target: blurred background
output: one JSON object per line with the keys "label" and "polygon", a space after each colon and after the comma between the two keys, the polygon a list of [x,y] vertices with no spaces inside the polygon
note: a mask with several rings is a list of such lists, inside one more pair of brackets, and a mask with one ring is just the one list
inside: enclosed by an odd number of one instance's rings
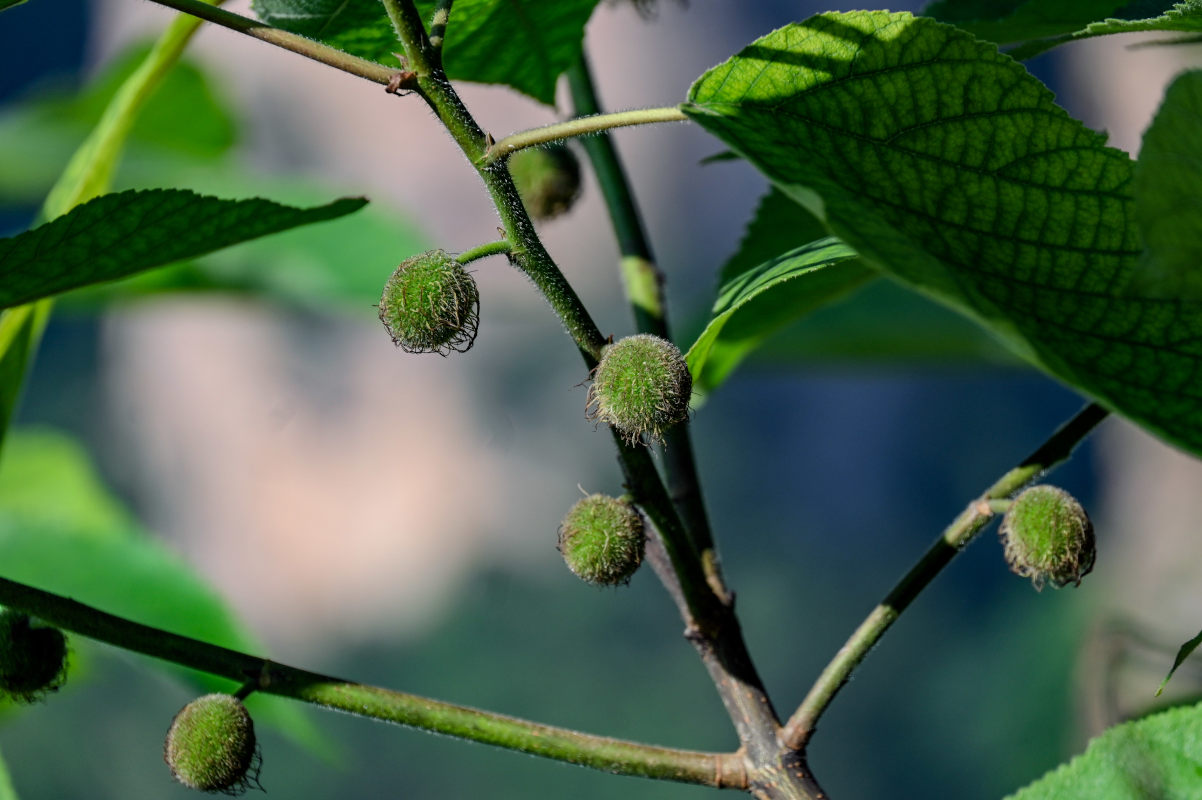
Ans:
{"label": "blurred background", "polygon": [[[555,548],[557,521],[581,493],[621,491],[609,436],[583,420],[585,374],[576,351],[531,285],[499,258],[477,263],[483,322],[474,350],[451,358],[406,355],[393,347],[375,315],[380,286],[400,260],[432,246],[458,252],[496,237],[496,217],[475,175],[423,105],[225,30],[203,29],[189,50],[190,64],[131,145],[116,188],[184,185],[220,195],[318,203],[348,193],[372,198],[369,212],[226,252],[165,273],[64,299],[47,331],[4,462],[11,484],[18,452],[95,465],[93,476],[129,509],[104,512],[164,544],[163,559],[192,566],[275,661],[542,721],[678,747],[733,750],[735,736],[663,590],[645,568],[622,590],[589,589],[567,572]],[[787,715],[850,631],[966,503],[1083,405],[1077,395],[1018,363],[951,315],[884,287],[823,311],[780,336],[695,412],[693,429],[710,510],[750,645],[780,712]],[[833,706],[811,748],[811,764],[833,797],[1001,797],[1063,761],[1103,726],[1147,709],[1177,646],[1202,626],[1195,566],[1201,557],[1202,467],[1121,421],[1111,420],[1051,479],[1076,495],[1095,518],[1099,563],[1079,589],[1037,592],[1007,571],[991,528],[904,615]],[[616,777],[305,708],[306,730],[260,724],[264,785],[273,797],[717,797],[717,791]],[[23,231],[100,106],[99,93],[68,99],[162,29],[170,12],[131,0],[35,0],[0,17],[0,233]],[[59,696],[0,718],[0,745],[22,798],[185,797],[161,761],[161,734],[196,689],[144,659],[75,638],[75,675]],[[766,183],[746,163],[697,163],[724,148],[694,126],[679,124],[616,133],[663,271],[678,342],[687,347],[705,320],[721,264],[735,248]],[[627,3],[601,3],[586,32],[601,101],[610,109],[677,104],[699,74],[770,29],[826,8],[782,1],[661,3],[648,20]],[[1062,48],[1029,64],[1071,112],[1133,154],[1169,78],[1202,58],[1199,48],[1126,50],[1132,39],[1112,37]],[[587,180],[581,204],[542,229],[546,243],[607,334],[633,331],[615,272],[616,250],[595,183]],[[466,84],[461,93],[480,122],[497,136],[555,120],[570,106],[561,85],[559,112],[505,90]],[[1169,688],[1179,696],[1202,689],[1188,669]]]}

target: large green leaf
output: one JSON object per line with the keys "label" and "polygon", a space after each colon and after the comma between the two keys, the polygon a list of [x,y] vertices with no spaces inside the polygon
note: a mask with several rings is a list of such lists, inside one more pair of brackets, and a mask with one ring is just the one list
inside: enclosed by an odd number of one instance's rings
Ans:
{"label": "large green leaf", "polygon": [[822,224],[786,196],[775,191],[764,197],[738,250],[722,270],[722,283],[708,324],[689,350],[688,360],[697,402],[720,385],[735,367],[767,337],[823,305],[832,302],[876,277],[875,271],[853,260],[857,253],[837,239],[827,236],[781,252],[777,246],[790,247],[793,235],[822,237]]}
{"label": "large green leaf", "polygon": [[[584,27],[598,0],[459,0],[454,4],[444,46],[444,64],[449,78],[508,85],[544,103],[553,104],[556,80],[581,54]],[[251,4],[259,18],[272,25],[322,41],[362,57],[385,63],[396,63],[393,53],[401,50],[396,34],[379,0],[256,0]],[[418,0],[417,6],[428,20],[435,6],[435,0]]]}
{"label": "large green leaf", "polygon": [[1094,22],[1114,15],[1127,5],[1128,0],[1007,0],[1003,3],[992,0],[939,0],[925,7],[923,14],[958,26],[981,38],[1002,43],[1053,36],[1074,31]]}
{"label": "large green leaf", "polygon": [[1202,306],[1191,302],[1130,295],[1126,291],[1140,259],[1141,241],[1133,210],[1130,159],[1054,105],[1051,93],[1013,60],[961,30],[904,13],[855,12],[823,15],[772,32],[695,82],[685,108],[688,114],[761,169],[777,186],[817,214],[867,261],[988,325],[1026,358],[1124,414],[1195,452],[1202,452]]}
{"label": "large green leaf", "polygon": [[1146,247],[1144,264],[1132,288],[1167,298],[1183,297],[1202,301],[1202,71],[1191,71],[1178,77],[1168,88],[1162,105],[1144,136],[1134,180],[1136,214]]}
{"label": "large green leaf", "polygon": [[1196,798],[1202,791],[1202,705],[1174,709],[1112,728],[1091,742],[1083,754],[1010,797],[1014,800],[1162,800]]}
{"label": "large green leaf", "polygon": [[[262,647],[243,628],[217,594],[195,572],[157,540],[143,532],[104,488],[80,446],[65,436],[46,431],[16,431],[10,434],[0,466],[0,572],[4,577],[57,593],[139,622],[239,650],[261,653]],[[293,702],[265,697],[255,718],[279,728],[300,743],[325,750],[324,738]],[[229,683],[184,669],[185,677],[204,690],[229,690]]]}
{"label": "large green leaf", "polygon": [[300,209],[260,199],[232,200],[202,196],[186,190],[147,190],[104,195],[75,208],[68,213],[23,234],[0,241],[0,307],[10,307],[86,285],[116,279],[283,230],[344,216],[367,204],[363,198],[345,198],[323,206]]}

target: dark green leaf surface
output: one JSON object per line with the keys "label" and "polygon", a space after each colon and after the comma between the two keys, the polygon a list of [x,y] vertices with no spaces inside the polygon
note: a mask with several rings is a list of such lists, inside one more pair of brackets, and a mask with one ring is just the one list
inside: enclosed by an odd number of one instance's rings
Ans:
{"label": "dark green leaf surface", "polygon": [[1110,729],[1090,743],[1085,753],[1011,796],[1012,800],[1166,800],[1198,797],[1202,783],[1202,705],[1174,709]]}
{"label": "dark green leaf surface", "polygon": [[[1131,19],[1109,18],[1094,22],[1056,37],[1028,42],[1008,52],[1017,59],[1026,59],[1066,42],[1111,34],[1143,32],[1181,32],[1197,34],[1202,33],[1202,0],[1186,0],[1182,2],[1163,6],[1163,13],[1148,17]],[[1196,42],[1197,36],[1161,42],[1165,44]]]}
{"label": "dark green leaf surface", "polygon": [[772,334],[811,311],[842,296],[876,277],[876,272],[853,260],[856,253],[836,239],[826,237],[823,225],[784,194],[775,189],[763,198],[740,246],[722,270],[721,283],[709,322],[686,356],[693,378],[696,403],[720,385],[740,362]]}
{"label": "dark green leaf surface", "polygon": [[[584,28],[598,0],[458,0],[454,5],[444,45],[444,65],[451,79],[508,85],[544,103],[553,104],[556,79],[581,53]],[[396,63],[394,53],[402,50],[392,25],[378,0],[254,0],[253,7],[259,18],[272,25],[322,41],[362,57],[388,64]],[[435,6],[435,0],[419,0],[416,4],[427,21]]]}
{"label": "dark green leaf surface", "polygon": [[958,29],[901,12],[825,14],[771,33],[697,81],[684,108],[688,114],[761,169],[778,187],[811,210],[868,262],[988,325],[1027,359],[1180,445],[1202,453],[1202,305],[1126,294],[1142,249],[1132,202],[1130,159],[1054,105],[1051,93],[1017,63]]}
{"label": "dark green leaf surface", "polygon": [[101,196],[50,222],[12,238],[0,240],[0,307],[9,307],[95,283],[116,279],[279,231],[343,216],[361,208],[367,200],[347,197],[327,205],[304,210],[260,199],[227,200],[180,190],[129,191]]}
{"label": "dark green leaf surface", "polygon": [[[64,595],[136,621],[231,648],[262,654],[261,647],[241,626],[216,592],[162,543],[141,531],[102,485],[82,449],[68,437],[46,431],[32,432],[17,431],[10,435],[0,467],[0,572],[4,577]],[[255,718],[279,728],[297,741],[323,750],[323,737],[293,702],[264,697]],[[186,670],[188,678],[204,689],[230,690],[229,683]]]}
{"label": "dark green leaf surface", "polygon": [[[406,223],[404,211],[374,201],[362,210],[318,226],[306,226],[265,237],[163,269],[146,272],[129,279],[72,293],[62,300],[69,308],[93,307],[98,303],[125,300],[174,291],[210,291],[244,293],[279,303],[318,310],[346,310],[358,315],[379,302],[382,286],[396,266],[408,256],[430,249],[431,245],[415,227]],[[206,194],[245,196],[258,191],[294,206],[314,205],[337,190],[301,181],[249,174],[232,166],[210,168],[200,171],[182,171],[178,169],[167,177],[174,185]]]}
{"label": "dark green leaf surface", "polygon": [[1195,301],[1202,300],[1202,71],[1192,71],[1179,76],[1167,90],[1162,105],[1144,136],[1134,182],[1136,213],[1147,251],[1132,290],[1167,298],[1184,297]]}
{"label": "dark green leaf surface", "polygon": [[1008,0],[1004,2],[993,2],[989,0],[940,0],[925,7],[923,14],[958,26],[981,38],[1000,43],[1048,37],[1077,30],[1091,23],[1114,15],[1127,4],[1127,0]]}

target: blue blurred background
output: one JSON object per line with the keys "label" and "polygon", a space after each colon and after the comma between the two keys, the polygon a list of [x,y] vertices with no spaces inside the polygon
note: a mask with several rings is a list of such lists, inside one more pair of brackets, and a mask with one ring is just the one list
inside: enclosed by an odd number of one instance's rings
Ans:
{"label": "blue blurred background", "polygon": [[[49,326],[17,423],[65,431],[83,443],[108,487],[222,593],[277,660],[421,694],[605,734],[689,748],[733,749],[737,743],[668,599],[648,569],[616,592],[583,588],[564,570],[554,546],[557,521],[579,492],[620,490],[606,435],[583,421],[580,360],[541,300],[501,262],[479,265],[484,320],[477,348],[461,358],[424,360],[394,351],[376,322],[371,295],[402,257],[434,245],[458,251],[494,236],[495,219],[474,177],[423,109],[224,31],[203,31],[192,52],[230,120],[233,151],[180,153],[144,140],[131,147],[120,186],[184,183],[231,196],[369,194],[381,210],[370,229],[355,228],[316,257],[303,239],[173,273],[194,292],[146,284],[68,299]],[[787,715],[844,638],[965,504],[1084,403],[1076,394],[1002,356],[923,304],[906,312],[940,332],[943,347],[886,362],[893,294],[854,299],[784,334],[696,411],[694,435],[710,509],[751,648],[781,713]],[[1085,448],[1053,478],[1099,514],[1099,568],[1079,589],[1038,593],[1007,572],[993,530],[971,546],[904,616],[833,706],[811,748],[811,764],[833,797],[1002,797],[1076,752],[1099,718],[1089,689],[1108,665],[1079,656],[1100,621],[1124,614],[1124,591],[1142,599],[1144,615],[1164,621],[1176,608],[1131,589],[1122,531],[1104,523],[1130,517],[1101,491],[1127,474],[1162,469],[1197,487],[1185,461],[1127,429]],[[2,719],[0,746],[23,798],[184,797],[161,762],[161,733],[194,690],[139,658],[76,639],[77,674],[58,697]],[[263,784],[274,797],[702,797],[717,791],[614,777],[314,710],[325,759],[262,724]],[[29,122],[22,105],[72,89],[168,16],[146,3],[34,0],[0,16],[0,142],[40,145],[0,172],[0,229],[14,233],[30,223],[54,169],[84,130],[67,111]],[[690,126],[618,134],[668,285],[680,342],[686,345],[704,320],[718,271],[767,185],[744,164],[697,165],[721,146]],[[662,4],[655,20],[603,3],[587,33],[603,101],[612,108],[678,103],[691,80],[763,32],[819,9],[767,0],[758,3]],[[547,227],[545,239],[607,332],[629,333],[605,216],[591,181],[580,209]],[[1090,125],[1117,125],[1079,76],[1097,67],[1056,52],[1030,66]],[[467,87],[468,106],[498,135],[553,119],[552,111],[490,87]],[[1194,634],[1189,616],[1165,630],[1168,645]],[[208,291],[223,279],[240,291]]]}

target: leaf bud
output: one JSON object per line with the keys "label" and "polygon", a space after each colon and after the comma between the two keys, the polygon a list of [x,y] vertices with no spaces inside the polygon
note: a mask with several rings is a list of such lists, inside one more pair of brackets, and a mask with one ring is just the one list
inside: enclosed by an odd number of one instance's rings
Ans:
{"label": "leaf bud", "polygon": [[558,547],[569,569],[580,578],[590,583],[609,586],[627,583],[642,561],[645,547],[645,536],[642,517],[628,502],[598,493],[581,499],[567,512],[560,525]]}
{"label": "leaf bud", "polygon": [[1037,591],[1047,582],[1059,588],[1069,584],[1079,585],[1083,577],[1093,569],[1096,553],[1093,526],[1082,506],[1067,492],[1055,486],[1041,485],[1026,489],[1016,497],[1004,516],[1000,529],[1006,559],[1012,571],[1023,577],[1030,577]]}
{"label": "leaf bud", "polygon": [[56,628],[35,625],[27,614],[4,608],[0,613],[0,694],[20,702],[28,703],[36,701],[49,692],[57,691],[66,680],[67,648],[64,634]]}
{"label": "leaf bud", "polygon": [[479,293],[474,279],[461,264],[442,250],[432,250],[409,258],[400,264],[386,283],[379,306],[379,316],[395,344],[406,352],[415,353],[436,352],[444,356],[453,351],[465,352],[474,344],[479,322]]}
{"label": "leaf bud", "polygon": [[164,757],[175,779],[186,786],[201,791],[240,794],[257,778],[259,758],[252,720],[241,700],[229,694],[213,693],[199,698],[189,703],[175,715],[167,734],[164,749]]}
{"label": "leaf bud", "polygon": [[535,220],[551,219],[570,210],[579,196],[581,184],[581,173],[578,159],[569,147],[563,144],[553,144],[542,148],[529,148],[515,152],[508,158],[508,168],[528,213]]}
{"label": "leaf bud", "polygon": [[588,418],[610,424],[632,445],[645,437],[659,441],[665,429],[687,418],[692,389],[692,378],[684,358],[679,349],[669,341],[649,334],[640,334],[624,338],[606,347],[594,372],[586,410]]}

